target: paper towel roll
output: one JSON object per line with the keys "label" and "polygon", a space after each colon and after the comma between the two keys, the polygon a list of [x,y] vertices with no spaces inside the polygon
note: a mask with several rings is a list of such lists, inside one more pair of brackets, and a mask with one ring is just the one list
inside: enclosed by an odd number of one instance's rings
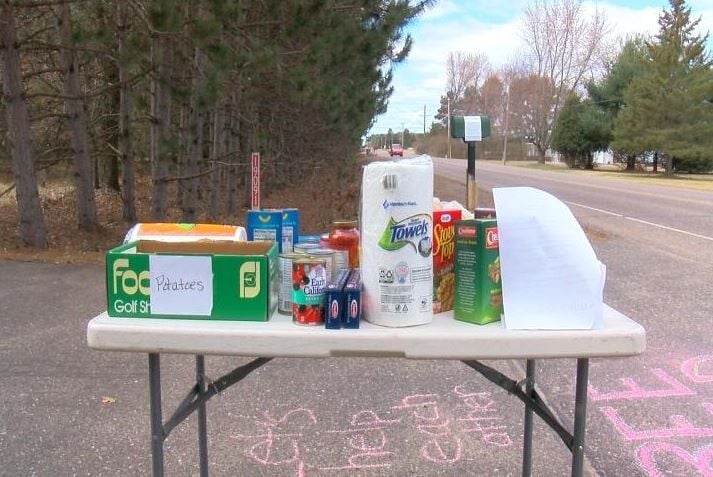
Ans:
{"label": "paper towel roll", "polygon": [[394,327],[418,325],[431,322],[433,318],[431,299],[433,295],[432,260],[432,237],[433,165],[430,156],[423,155],[415,158],[384,162],[374,162],[364,167],[361,197],[361,270],[365,319],[375,324]]}

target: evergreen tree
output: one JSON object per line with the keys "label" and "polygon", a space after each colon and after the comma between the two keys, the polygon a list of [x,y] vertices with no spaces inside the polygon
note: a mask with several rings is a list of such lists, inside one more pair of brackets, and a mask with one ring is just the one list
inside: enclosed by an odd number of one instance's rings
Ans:
{"label": "evergreen tree", "polygon": [[577,95],[573,94],[567,100],[557,120],[551,147],[564,156],[566,164],[570,167],[582,167],[586,169],[593,169],[593,152],[605,150],[608,146],[611,136],[611,122],[606,113],[589,101],[582,101]]}
{"label": "evergreen tree", "polygon": [[612,148],[636,155],[642,151],[655,151],[667,158],[667,172],[672,172],[674,167],[691,171],[710,169],[713,137],[710,133],[713,123],[713,108],[709,102],[713,88],[713,74],[711,70],[711,61],[705,50],[707,35],[698,35],[694,32],[701,19],[691,20],[691,8],[686,6],[685,0],[670,0],[670,9],[665,9],[659,18],[659,32],[654,40],[646,43],[647,60],[644,74],[632,80],[624,96],[625,106],[617,117]]}

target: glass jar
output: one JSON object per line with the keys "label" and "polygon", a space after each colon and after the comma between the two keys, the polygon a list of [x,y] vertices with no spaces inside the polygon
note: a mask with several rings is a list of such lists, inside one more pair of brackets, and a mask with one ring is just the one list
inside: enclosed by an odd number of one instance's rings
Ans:
{"label": "glass jar", "polygon": [[336,250],[346,251],[348,255],[349,268],[359,268],[359,248],[360,236],[356,221],[335,221],[329,233],[329,247]]}

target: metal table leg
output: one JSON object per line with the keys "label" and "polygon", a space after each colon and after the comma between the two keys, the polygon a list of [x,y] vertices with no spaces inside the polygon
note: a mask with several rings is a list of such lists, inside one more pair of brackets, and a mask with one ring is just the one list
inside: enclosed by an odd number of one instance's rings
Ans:
{"label": "metal table leg", "polygon": [[[524,435],[523,456],[522,477],[531,477],[532,461],[532,445],[533,423],[533,405],[529,402],[525,402]],[[534,359],[528,359],[526,363],[526,375],[525,394],[532,399],[534,389],[536,368]]]}
{"label": "metal table leg", "polygon": [[[200,477],[208,477],[209,473],[208,466],[208,453],[207,430],[207,423],[206,404],[205,401],[198,405],[197,412],[198,429]],[[196,355],[196,378],[198,386],[198,391],[203,394],[206,390],[205,367],[204,356],[200,355]]]}
{"label": "metal table leg", "polygon": [[587,392],[588,378],[588,358],[578,358],[577,363],[576,392],[575,409],[575,414],[572,455],[572,471],[571,475],[574,477],[581,477],[583,473],[584,441],[585,441]]}
{"label": "metal table leg", "polygon": [[163,422],[162,421],[160,363],[160,359],[159,354],[149,354],[149,375],[151,426],[152,469],[154,477],[163,477],[164,473],[163,444],[164,440]]}

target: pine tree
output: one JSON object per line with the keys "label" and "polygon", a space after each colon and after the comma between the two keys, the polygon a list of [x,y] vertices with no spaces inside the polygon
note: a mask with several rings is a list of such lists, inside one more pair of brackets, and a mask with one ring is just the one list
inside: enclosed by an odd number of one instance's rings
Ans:
{"label": "pine tree", "polygon": [[660,30],[655,39],[646,44],[648,58],[644,75],[634,79],[624,95],[625,106],[617,118],[613,148],[628,152],[655,151],[667,158],[667,173],[673,172],[674,167],[691,171],[711,168],[711,152],[713,148],[713,137],[710,133],[713,123],[713,108],[709,102],[713,89],[713,74],[711,70],[711,61],[705,50],[707,35],[698,35],[694,32],[701,19],[691,20],[691,11],[684,0],[670,0],[670,9],[664,10],[659,19]]}

